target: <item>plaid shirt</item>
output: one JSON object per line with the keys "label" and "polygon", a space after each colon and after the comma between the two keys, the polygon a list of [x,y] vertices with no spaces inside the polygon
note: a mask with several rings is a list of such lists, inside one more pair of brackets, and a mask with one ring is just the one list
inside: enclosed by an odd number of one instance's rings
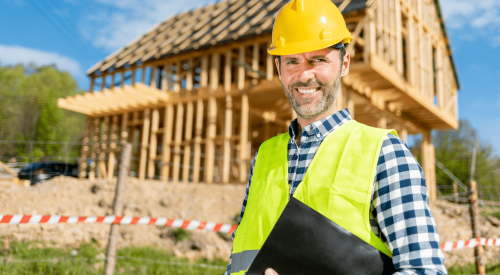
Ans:
{"label": "plaid shirt", "polygon": [[[440,241],[435,222],[428,204],[428,194],[423,171],[409,150],[405,142],[392,134],[388,134],[383,143],[379,156],[370,213],[370,222],[374,233],[387,242],[393,253],[393,264],[399,270],[396,275],[423,274],[448,274],[444,264],[444,256],[439,247]],[[295,132],[297,120],[291,122],[289,128],[288,158],[289,164],[288,174],[293,193],[302,180],[318,148],[325,137],[352,119],[347,109],[344,109],[327,118],[312,123],[302,129],[300,147],[295,142]],[[257,155],[256,153],[252,166],[241,213],[240,221],[244,214],[249,192]],[[229,275],[231,260],[224,274]]]}

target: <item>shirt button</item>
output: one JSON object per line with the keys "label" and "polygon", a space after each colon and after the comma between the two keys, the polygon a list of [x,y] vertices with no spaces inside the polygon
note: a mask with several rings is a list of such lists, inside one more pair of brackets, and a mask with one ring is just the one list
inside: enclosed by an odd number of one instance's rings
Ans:
{"label": "shirt button", "polygon": [[320,137],[322,136],[319,134],[317,134],[318,139]]}

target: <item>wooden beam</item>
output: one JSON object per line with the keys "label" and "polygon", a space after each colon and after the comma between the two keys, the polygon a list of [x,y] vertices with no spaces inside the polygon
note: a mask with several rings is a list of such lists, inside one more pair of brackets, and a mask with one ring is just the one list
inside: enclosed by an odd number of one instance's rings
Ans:
{"label": "wooden beam", "polygon": [[176,113],[175,134],[174,147],[173,172],[173,182],[176,183],[179,181],[180,170],[181,152],[181,148],[180,144],[182,140],[182,134],[184,118],[184,105],[182,104],[177,104],[176,109],[177,109]]}
{"label": "wooden beam", "polygon": [[91,76],[90,83],[89,92],[92,93],[94,92],[95,81],[95,77],[93,76]]}
{"label": "wooden beam", "polygon": [[[272,80],[274,76],[274,69],[275,65],[274,60],[274,56],[267,53],[266,58],[266,66],[267,80]],[[270,39],[268,42],[267,40],[267,45],[271,45],[272,43],[272,41]]]}
{"label": "wooden beam", "polygon": [[[186,109],[185,132],[185,142],[191,142],[192,138],[193,126],[193,120],[194,110],[193,101],[189,101],[186,105]],[[191,157],[191,147],[189,143],[184,146],[184,154],[183,165],[182,180],[185,182],[189,182],[190,178],[189,177]],[[193,66],[194,64],[192,59],[188,59],[188,69],[186,73],[186,91],[192,91],[193,87],[194,78],[193,73]]]}
{"label": "wooden beam", "polygon": [[156,170],[156,166],[155,162],[157,151],[158,140],[157,139],[157,134],[159,126],[159,112],[158,108],[154,108],[152,112],[151,125],[151,133],[149,147],[149,155],[148,159],[149,159],[147,170],[148,170],[148,178],[154,178]]}
{"label": "wooden beam", "polygon": [[403,52],[402,31],[402,19],[401,4],[399,0],[395,0],[395,30],[396,34],[395,38],[396,48],[396,68],[399,74],[402,75],[404,74]]}
{"label": "wooden beam", "polygon": [[148,140],[150,128],[150,113],[151,113],[150,109],[144,109],[142,130],[141,145],[140,153],[139,172],[139,180],[144,180],[145,178],[146,173],[147,157]]}
{"label": "wooden beam", "polygon": [[422,143],[421,147],[422,153],[422,167],[425,175],[427,188],[429,195],[429,201],[435,201],[436,197],[436,188],[435,175],[434,152],[434,147],[432,143],[430,130],[425,131],[427,132],[422,133]]}
{"label": "wooden beam", "polygon": [[240,177],[239,179],[243,184],[247,179],[247,161],[249,157],[247,154],[248,141],[249,121],[249,110],[250,110],[249,106],[248,95],[243,92],[241,100],[241,108],[240,131],[240,141],[239,145],[240,153],[240,174],[239,172]]}
{"label": "wooden beam", "polygon": [[92,118],[88,116],[86,116],[85,122],[83,139],[82,143],[81,154],[78,162],[79,166],[79,170],[78,177],[79,178],[81,179],[86,178],[87,174],[88,163],[89,149],[90,136],[91,130]]}
{"label": "wooden beam", "polygon": [[164,115],[164,127],[162,145],[162,150],[161,161],[162,159],[161,168],[161,177],[163,182],[168,182],[169,178],[170,164],[170,148],[172,139],[173,121],[174,112],[172,104],[167,104]]}
{"label": "wooden beam", "polygon": [[[231,143],[230,139],[232,134],[232,125],[233,109],[232,98],[230,94],[227,94],[226,97],[224,132],[223,158],[222,173],[223,174],[222,179],[222,183],[229,183],[230,177],[230,171],[231,147]],[[232,66],[231,57],[231,51],[227,49],[226,53],[225,72],[225,81],[231,83],[231,64]],[[230,92],[230,85],[225,91],[226,93]]]}
{"label": "wooden beam", "polygon": [[201,144],[203,128],[204,107],[202,99],[198,99],[197,102],[196,120],[195,131],[194,157],[193,164],[193,182],[197,183],[199,182],[200,168],[201,148]]}
{"label": "wooden beam", "polygon": [[[215,161],[215,146],[214,139],[216,135],[217,127],[217,105],[215,97],[211,96],[208,100],[208,118],[207,139],[206,150],[205,181],[212,184],[213,180]],[[220,60],[220,56],[218,53],[214,53],[212,56],[210,72],[210,94],[214,93],[218,88],[219,80]]]}
{"label": "wooden beam", "polygon": [[112,179],[114,176],[115,159],[116,159],[114,150],[112,149],[116,149],[117,132],[118,128],[118,115],[117,117],[116,115],[112,117],[110,133],[110,144],[109,146],[111,150],[110,151],[108,155],[108,163],[107,167],[108,174],[107,172],[108,179]]}
{"label": "wooden beam", "polygon": [[[243,90],[245,86],[245,70],[243,66],[238,66],[238,71],[237,86],[239,90]],[[245,48],[244,46],[240,46],[239,49],[239,56],[238,60],[240,64],[244,64],[245,62]]]}
{"label": "wooden beam", "polygon": [[91,163],[89,175],[89,180],[92,180],[91,181],[95,179],[97,163],[99,140],[100,127],[98,126],[101,120],[97,119],[92,119],[91,126],[91,127],[93,134],[93,140],[91,158]]}

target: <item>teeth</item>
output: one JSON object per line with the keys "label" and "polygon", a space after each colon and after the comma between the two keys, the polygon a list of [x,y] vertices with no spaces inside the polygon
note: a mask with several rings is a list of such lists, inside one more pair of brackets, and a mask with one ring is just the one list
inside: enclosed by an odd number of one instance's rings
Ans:
{"label": "teeth", "polygon": [[306,89],[308,90],[302,89],[297,89],[300,93],[305,94],[310,94],[315,92],[318,91],[314,88],[315,89]]}

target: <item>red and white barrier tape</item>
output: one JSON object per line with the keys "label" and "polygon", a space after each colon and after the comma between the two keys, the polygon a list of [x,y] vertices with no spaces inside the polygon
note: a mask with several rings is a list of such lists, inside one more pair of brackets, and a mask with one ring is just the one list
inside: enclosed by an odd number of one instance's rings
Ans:
{"label": "red and white barrier tape", "polygon": [[231,233],[236,229],[237,225],[215,223],[213,222],[206,222],[194,220],[171,219],[163,218],[138,217],[124,216],[90,216],[86,217],[78,216],[41,215],[40,215],[0,215],[0,223],[11,224],[45,224],[68,223],[89,223],[122,224],[158,225],[172,226],[189,230],[199,229],[209,231],[214,231],[224,233]]}
{"label": "red and white barrier tape", "polygon": [[[190,230],[199,229],[208,231],[212,231],[224,233],[231,233],[236,230],[237,225],[215,223],[191,220],[142,217],[120,216],[70,216],[48,215],[0,215],[0,224],[45,224],[68,223],[94,223],[117,224],[161,225],[170,226]],[[500,239],[479,238],[475,239],[446,242],[440,244],[441,251],[450,251],[467,247],[486,246],[500,246]]]}
{"label": "red and white barrier tape", "polygon": [[468,247],[485,246],[500,246],[500,239],[478,238],[474,239],[457,241],[443,242],[440,245],[441,250],[444,251],[450,251],[454,250]]}

